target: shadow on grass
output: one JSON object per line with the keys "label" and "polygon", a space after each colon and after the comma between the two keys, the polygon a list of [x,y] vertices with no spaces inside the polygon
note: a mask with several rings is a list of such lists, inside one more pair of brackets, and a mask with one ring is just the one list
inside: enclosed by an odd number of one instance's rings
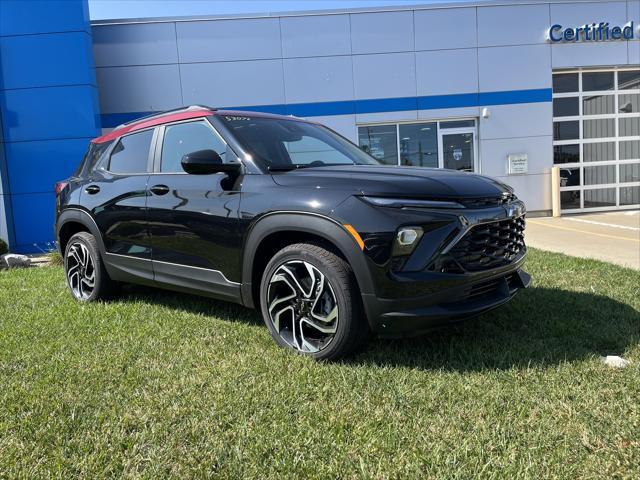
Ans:
{"label": "shadow on grass", "polygon": [[640,313],[629,305],[600,295],[545,288],[529,288],[519,294],[508,304],[481,316],[467,320],[456,326],[446,327],[417,338],[400,340],[373,340],[368,348],[347,363],[410,367],[411,368],[471,371],[502,369],[517,367],[554,365],[567,361],[584,359],[596,355],[621,355],[629,346],[640,343]]}
{"label": "shadow on grass", "polygon": [[227,302],[206,297],[138,285],[127,284],[122,287],[122,295],[116,299],[125,301],[138,300],[151,304],[199,315],[213,316],[227,321],[231,321],[254,325],[265,325],[258,311],[231,302]]}
{"label": "shadow on grass", "polygon": [[[521,292],[508,304],[481,316],[450,326],[443,327],[416,338],[395,340],[372,339],[362,352],[344,361],[344,365],[402,366],[411,368],[468,371],[507,369],[515,367],[542,366],[587,358],[594,355],[620,355],[628,346],[640,343],[640,313],[629,305],[600,295],[534,287]],[[258,312],[238,305],[196,296],[137,286],[126,286],[122,300],[139,300],[197,314],[214,316],[225,320],[260,326],[264,325]]]}

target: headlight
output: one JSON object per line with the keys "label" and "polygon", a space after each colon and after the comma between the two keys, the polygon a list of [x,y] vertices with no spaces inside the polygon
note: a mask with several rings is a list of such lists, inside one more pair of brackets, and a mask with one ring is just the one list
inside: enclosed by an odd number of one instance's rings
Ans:
{"label": "headlight", "polygon": [[465,207],[460,203],[453,201],[427,200],[379,197],[369,196],[362,196],[361,199],[373,205],[385,207],[398,208],[410,207],[421,208],[460,209]]}

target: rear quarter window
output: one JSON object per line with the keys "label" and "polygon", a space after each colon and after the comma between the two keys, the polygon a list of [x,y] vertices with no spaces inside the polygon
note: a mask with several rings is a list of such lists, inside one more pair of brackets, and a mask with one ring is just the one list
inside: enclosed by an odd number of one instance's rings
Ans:
{"label": "rear quarter window", "polygon": [[113,142],[105,142],[101,143],[90,143],[88,148],[82,160],[76,170],[74,171],[73,176],[79,177],[89,172],[93,171],[98,163],[103,157],[105,153]]}
{"label": "rear quarter window", "polygon": [[108,169],[110,172],[123,174],[130,173],[143,173],[148,171],[149,151],[153,135],[153,128],[145,131],[128,135],[119,139],[111,153]]}

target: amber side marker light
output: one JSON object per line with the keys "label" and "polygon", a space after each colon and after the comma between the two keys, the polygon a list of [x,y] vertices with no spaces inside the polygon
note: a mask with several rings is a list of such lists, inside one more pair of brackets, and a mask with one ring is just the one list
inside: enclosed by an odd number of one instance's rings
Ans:
{"label": "amber side marker light", "polygon": [[361,250],[364,250],[365,245],[364,242],[359,234],[355,229],[354,227],[349,224],[343,224],[344,228],[350,233],[357,243]]}

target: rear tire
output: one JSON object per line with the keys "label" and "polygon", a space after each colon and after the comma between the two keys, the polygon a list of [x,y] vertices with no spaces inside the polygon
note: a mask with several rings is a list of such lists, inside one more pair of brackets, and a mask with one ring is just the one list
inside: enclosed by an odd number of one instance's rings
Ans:
{"label": "rear tire", "polygon": [[279,345],[318,360],[335,360],[351,354],[365,343],[369,336],[369,328],[363,314],[360,295],[352,269],[347,262],[320,244],[299,243],[285,247],[274,255],[265,268],[260,287],[260,302],[264,320],[273,338]]}
{"label": "rear tire", "polygon": [[83,302],[111,299],[117,289],[117,285],[109,276],[104,266],[95,237],[87,232],[79,232],[71,237],[66,246],[64,254],[64,268],[67,285],[73,297],[77,300]]}

